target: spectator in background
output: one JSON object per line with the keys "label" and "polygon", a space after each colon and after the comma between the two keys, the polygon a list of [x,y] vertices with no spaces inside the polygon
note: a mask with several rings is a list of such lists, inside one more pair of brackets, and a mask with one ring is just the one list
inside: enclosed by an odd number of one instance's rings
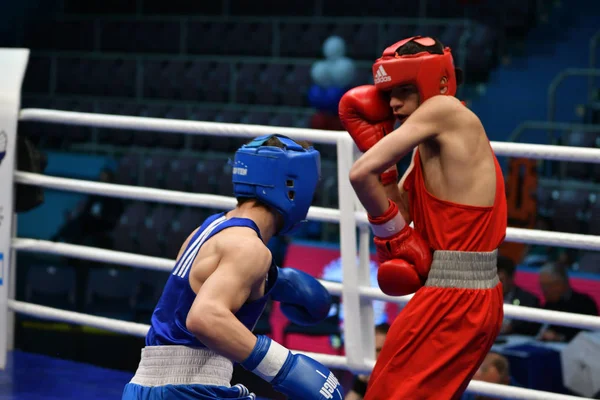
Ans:
{"label": "spectator in background", "polygon": [[[337,258],[324,267],[321,279],[333,282],[342,282],[343,276],[341,258]],[[375,325],[383,324],[388,322],[388,317],[386,313],[386,303],[382,301],[373,300],[374,316]],[[372,260],[370,262],[370,278],[372,287],[378,287],[377,276],[378,264]],[[339,312],[340,321],[343,327],[344,316],[342,308]],[[337,304],[333,304],[330,312],[330,316],[338,311],[334,308],[338,306]],[[359,262],[357,257],[357,267]]]}
{"label": "spectator in background", "polygon": [[[358,375],[354,377],[352,389],[348,392],[344,400],[362,400],[366,392],[369,379],[369,375]],[[376,325],[375,329],[375,333],[376,359],[377,359],[385,341],[390,325],[386,323]]]}
{"label": "spectator in background", "polygon": [[[503,286],[504,298],[504,303],[509,304],[527,307],[540,307],[539,299],[533,294],[521,288],[515,284],[514,279],[516,264],[512,259],[503,256],[499,256],[497,261],[498,275]],[[539,324],[524,321],[512,320],[505,317],[503,323],[500,334],[510,334],[535,335],[539,330]]]}
{"label": "spectator in background", "polygon": [[[574,291],[570,286],[566,267],[558,263],[553,263],[545,266],[540,270],[539,279],[540,286],[545,299],[544,309],[549,310],[590,315],[598,315],[598,310],[595,301],[588,295]],[[544,324],[538,334],[538,338],[543,341],[564,342],[570,342],[582,329],[554,325]]]}
{"label": "spectator in background", "polygon": [[[510,377],[510,368],[508,360],[501,354],[490,352],[486,356],[483,362],[474,376],[473,380],[483,381],[484,382],[505,385],[509,385],[511,380]],[[486,396],[468,393],[465,393],[461,398],[461,400],[491,400],[492,398]]]}
{"label": "spectator in background", "polygon": [[[90,195],[84,203],[76,210],[68,215],[67,220],[57,233],[52,238],[53,241],[63,241],[76,244],[84,244],[101,247],[110,247],[109,234],[116,224],[123,210],[123,203],[121,199],[97,195]],[[114,174],[112,170],[105,168],[100,172],[99,181],[105,183],[112,183],[114,180]]]}

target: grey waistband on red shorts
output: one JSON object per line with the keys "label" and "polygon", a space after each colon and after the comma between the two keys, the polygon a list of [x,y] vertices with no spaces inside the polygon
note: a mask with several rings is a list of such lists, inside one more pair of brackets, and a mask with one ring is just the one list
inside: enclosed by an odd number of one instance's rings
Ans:
{"label": "grey waistband on red shorts", "polygon": [[457,288],[478,289],[489,289],[495,287],[499,281],[497,273],[497,250],[490,252],[471,252],[449,251],[435,251],[433,255],[433,260],[429,274],[425,286],[432,287]]}
{"label": "grey waistband on red shorts", "polygon": [[184,346],[150,346],[142,349],[140,362],[135,374],[130,383],[146,386],[185,385],[212,385],[230,387],[233,371],[233,365],[230,360],[208,349],[197,349]]}

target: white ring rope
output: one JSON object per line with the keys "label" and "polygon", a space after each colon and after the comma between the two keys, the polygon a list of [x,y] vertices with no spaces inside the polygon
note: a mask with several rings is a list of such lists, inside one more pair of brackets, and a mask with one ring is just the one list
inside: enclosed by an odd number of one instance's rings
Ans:
{"label": "white ring rope", "polygon": [[[40,109],[22,109],[18,120],[107,128],[187,134],[222,135],[248,138],[260,135],[277,133],[318,143],[338,145],[338,152],[342,151],[340,144],[347,145],[348,137],[347,132],[182,120],[98,114]],[[221,209],[229,209],[237,203],[233,197],[181,192],[53,177],[16,171],[15,182],[25,184],[37,185],[48,188],[146,201],[158,201],[173,204]],[[90,247],[23,238],[12,238],[11,247],[16,250],[60,255],[147,269],[171,271],[174,260]],[[94,316],[26,303],[8,299],[8,308],[15,312],[44,319],[87,325],[114,332],[144,337],[149,329],[148,325]],[[561,161],[600,163],[600,149],[500,142],[490,142],[497,155]],[[600,250],[600,237],[596,236],[514,228],[507,228],[505,241],[593,250]],[[504,308],[505,316],[509,318],[575,327],[585,329],[600,329],[600,317],[566,313],[511,305],[506,304]],[[519,399],[572,400],[584,398],[482,382],[471,381],[467,391],[484,395],[509,397]],[[358,291],[362,298],[405,304],[413,296],[391,297],[386,295],[378,288],[359,286]],[[312,206],[307,217],[312,220],[335,223],[340,223],[340,210]],[[305,352],[298,352],[306,354],[332,368],[348,369],[348,357]],[[332,294],[341,295],[343,285],[337,282],[320,281]],[[365,212],[355,212],[355,221],[364,227],[368,223]],[[371,371],[375,362],[371,360],[363,360],[364,372]]]}
{"label": "white ring rope", "polygon": [[[309,129],[211,122],[114,115],[39,109],[21,109],[19,121],[33,121],[60,124],[122,129],[126,129],[172,133],[223,135],[238,137],[251,137],[266,134],[280,133],[295,139],[309,140],[318,143],[335,143],[339,138],[348,136],[347,132]],[[501,142],[491,142],[493,149],[498,156],[505,156],[564,161],[600,163],[600,149],[565,146],[543,145]]]}
{"label": "white ring rope", "polygon": [[[15,171],[15,182],[23,184],[36,185],[47,188],[82,193],[100,195],[125,199],[147,201],[155,201],[186,206],[194,206],[215,209],[229,209],[235,207],[237,202],[233,197],[168,190],[135,186],[113,184],[82,180],[54,177],[26,172]],[[309,210],[308,218],[313,220],[327,222],[340,222],[340,210],[313,206]],[[364,224],[368,223],[365,213],[356,213],[363,217]]]}
{"label": "white ring rope", "polygon": [[[149,325],[117,320],[68,311],[12,300],[8,300],[8,308],[13,311],[22,314],[47,320],[66,322],[79,325],[84,325],[119,333],[140,337],[145,337],[149,328]],[[474,392],[484,395],[501,396],[519,399],[564,400],[579,400],[587,398],[562,395],[554,393],[475,381],[471,381],[468,387],[469,392]],[[295,353],[305,354],[331,368],[348,369],[347,357],[291,350]],[[374,362],[365,360],[365,372],[372,370]]]}
{"label": "white ring rope", "polygon": [[[37,185],[48,188],[91,194],[102,195],[134,200],[157,201],[173,204],[204,207],[216,209],[227,209],[235,206],[236,202],[234,198],[225,196],[193,193],[135,186],[122,185],[47,176],[39,174],[17,171],[15,175],[15,182],[32,185]],[[508,227],[506,231],[506,241],[513,242],[554,246],[569,248],[592,250],[600,250],[600,236],[515,228]],[[312,220],[335,223],[340,223],[340,210],[313,206],[309,209],[308,218]],[[357,223],[364,226],[368,225],[367,215],[363,212],[354,212]]]}
{"label": "white ring rope", "polygon": [[[66,256],[92,261],[105,262],[137,268],[143,268],[170,272],[174,264],[174,260],[164,258],[147,256],[111,250],[78,245],[31,239],[13,238],[11,247],[16,250]],[[511,318],[587,329],[600,330],[600,317],[576,314],[510,305],[504,304],[505,316]],[[407,303],[412,296],[395,297],[387,296],[378,288],[363,286],[359,286],[359,292],[363,298],[386,301],[401,304]],[[341,295],[343,284],[339,283],[320,280],[330,293],[336,295]]]}

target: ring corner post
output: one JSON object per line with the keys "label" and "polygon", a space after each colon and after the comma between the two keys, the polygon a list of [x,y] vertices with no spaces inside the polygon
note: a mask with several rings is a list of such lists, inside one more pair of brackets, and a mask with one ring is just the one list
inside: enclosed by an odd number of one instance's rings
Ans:
{"label": "ring corner post", "polygon": [[338,188],[340,216],[340,252],[342,264],[342,299],[342,305],[344,313],[344,341],[349,370],[358,371],[364,368],[365,350],[362,345],[363,329],[360,316],[357,312],[360,308],[359,276],[357,272],[357,240],[354,193],[348,178],[353,162],[353,144],[350,138],[343,137],[337,140],[338,178]]}
{"label": "ring corner post", "polygon": [[14,197],[14,174],[16,166],[16,154],[17,128],[20,109],[21,95],[21,89],[29,57],[29,49],[0,48],[0,186],[0,246],[0,371],[6,368],[9,337],[12,333],[13,326],[9,326],[8,298],[11,281],[11,273],[15,272],[9,268],[12,264],[11,243],[13,231]]}

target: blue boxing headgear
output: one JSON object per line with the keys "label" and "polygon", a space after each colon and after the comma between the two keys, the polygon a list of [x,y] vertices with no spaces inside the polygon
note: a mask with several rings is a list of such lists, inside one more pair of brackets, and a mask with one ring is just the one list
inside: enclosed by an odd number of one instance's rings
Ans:
{"label": "blue boxing headgear", "polygon": [[[267,135],[256,138],[251,142],[242,146],[235,154],[232,177],[235,197],[241,197],[254,198],[278,211],[283,217],[283,227],[277,234],[289,233],[305,220],[320,178],[320,153],[312,147],[306,149],[286,136],[278,135]],[[283,143],[284,148],[262,145],[272,137],[276,137]]]}

